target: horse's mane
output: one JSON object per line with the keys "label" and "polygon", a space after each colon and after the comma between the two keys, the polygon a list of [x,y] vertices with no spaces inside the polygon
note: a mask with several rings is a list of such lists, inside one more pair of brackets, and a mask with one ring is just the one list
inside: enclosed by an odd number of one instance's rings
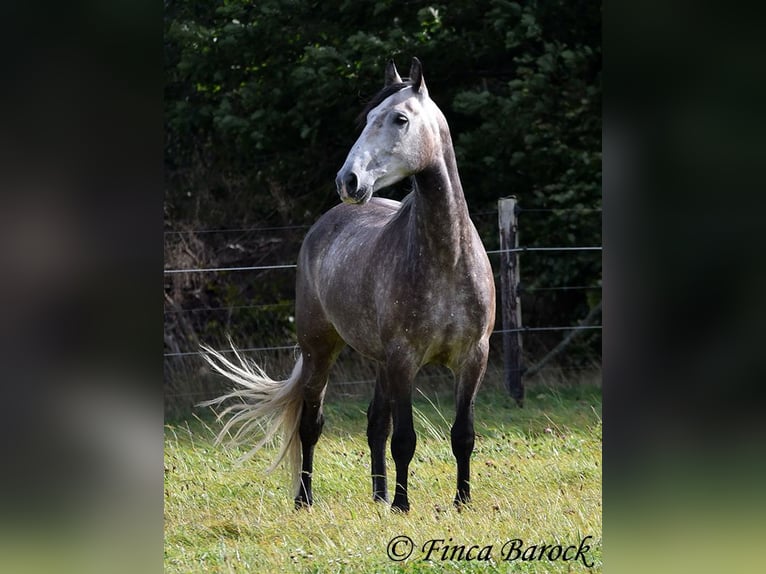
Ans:
{"label": "horse's mane", "polygon": [[408,79],[400,83],[394,83],[384,87],[368,102],[358,116],[356,120],[358,127],[363,127],[366,121],[367,114],[373,109],[382,103],[386,99],[395,93],[407,87],[412,86],[412,82]]}

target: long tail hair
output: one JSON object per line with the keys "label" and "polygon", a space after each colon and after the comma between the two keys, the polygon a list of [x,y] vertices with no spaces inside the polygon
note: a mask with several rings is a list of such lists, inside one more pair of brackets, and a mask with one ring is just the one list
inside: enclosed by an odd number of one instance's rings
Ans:
{"label": "long tail hair", "polygon": [[230,436],[228,443],[234,446],[249,445],[261,434],[260,440],[239,459],[240,463],[250,458],[281,430],[282,437],[280,450],[266,472],[271,472],[286,458],[291,471],[293,494],[297,493],[300,485],[301,457],[301,445],[299,435],[299,427],[303,405],[303,397],[299,383],[303,361],[300,355],[288,380],[276,381],[270,378],[258,365],[244,357],[231,345],[237,361],[233,362],[206,345],[201,345],[203,358],[213,369],[239,386],[230,392],[212,400],[201,402],[198,406],[214,406],[230,400],[237,400],[217,414],[218,421],[228,418],[215,440],[218,445]]}

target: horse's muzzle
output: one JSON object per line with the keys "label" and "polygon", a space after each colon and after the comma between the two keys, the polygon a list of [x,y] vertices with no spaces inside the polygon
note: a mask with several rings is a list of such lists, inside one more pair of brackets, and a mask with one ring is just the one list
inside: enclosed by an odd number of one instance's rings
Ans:
{"label": "horse's muzzle", "polygon": [[336,187],[341,200],[346,203],[364,203],[370,199],[371,194],[368,186],[360,186],[357,176],[352,172],[343,173],[339,172],[336,178]]}

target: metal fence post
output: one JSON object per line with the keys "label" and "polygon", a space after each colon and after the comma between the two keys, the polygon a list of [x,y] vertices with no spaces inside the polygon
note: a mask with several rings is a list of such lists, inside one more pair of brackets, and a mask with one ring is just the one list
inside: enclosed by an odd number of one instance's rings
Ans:
{"label": "metal fence post", "polygon": [[515,400],[519,407],[523,407],[524,391],[521,360],[522,343],[521,334],[521,308],[519,296],[519,261],[518,252],[509,250],[518,248],[517,200],[514,196],[498,200],[498,208],[500,239],[501,285],[501,304],[503,331],[504,382],[509,393]]}

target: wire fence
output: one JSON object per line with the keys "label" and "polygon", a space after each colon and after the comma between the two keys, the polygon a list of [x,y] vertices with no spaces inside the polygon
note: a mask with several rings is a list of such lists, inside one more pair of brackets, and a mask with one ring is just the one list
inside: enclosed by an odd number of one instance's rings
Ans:
{"label": "wire fence", "polygon": [[164,274],[185,273],[195,273],[214,272],[237,271],[271,270],[280,269],[293,269],[298,266],[295,264],[281,264],[279,265],[251,266],[237,267],[207,268],[185,269],[174,269],[164,270]]}
{"label": "wire fence", "polygon": [[[528,333],[543,332],[601,330],[602,325],[581,325],[577,326],[557,326],[535,327],[522,327],[514,329],[502,330],[494,330],[490,335],[496,335],[506,333]],[[277,351],[296,348],[296,343],[276,346],[247,348],[237,349],[237,352],[258,352]],[[200,350],[199,351],[177,352],[165,353],[163,356],[167,358],[172,357],[178,357],[197,356],[210,353]],[[221,353],[229,353],[234,352],[230,349],[223,349],[216,352]]]}
{"label": "wire fence", "polygon": [[[253,233],[269,231],[279,231],[305,229],[309,229],[313,224],[295,224],[297,225],[274,226],[260,226],[241,228],[221,228],[207,229],[185,230],[165,230],[164,235],[168,236],[197,234],[220,233]],[[601,213],[603,208],[588,208],[584,207],[572,208],[530,208],[518,207],[519,213]],[[487,210],[470,213],[471,218],[493,215],[497,217],[497,210]]]}
{"label": "wire fence", "polygon": [[[297,268],[297,264],[280,264],[276,265],[250,266],[233,267],[211,268],[173,269],[168,269],[164,270],[164,274],[187,273],[221,272],[226,271],[256,271],[282,269],[293,269]],[[541,252],[562,252],[585,251],[602,251],[602,246],[572,247],[568,246],[566,247],[522,247],[503,250],[490,250],[486,251],[487,255],[506,253]],[[562,288],[571,289],[574,287],[563,287]]]}
{"label": "wire fence", "polygon": [[[584,364],[578,359],[579,366],[554,364],[553,358],[561,354],[575,337],[586,332],[600,332],[603,326],[589,323],[587,318],[577,325],[539,326],[523,326],[512,330],[497,329],[492,332],[492,338],[501,337],[506,333],[520,333],[520,336],[561,332],[565,336],[550,350],[544,351],[531,367],[518,366],[522,376],[529,378],[544,370],[558,377],[557,373],[566,373],[566,377],[590,377],[598,367],[597,361]],[[204,382],[202,387],[195,383],[191,388],[178,388],[174,382],[163,392],[169,408],[179,412],[184,412],[198,402],[209,398],[217,393]],[[283,310],[294,305],[294,300],[246,305],[194,307],[181,307],[166,304],[165,313],[170,316],[191,313],[231,313],[250,310]],[[351,371],[347,371],[332,382],[333,393],[340,397],[356,397],[377,382],[374,376],[366,376],[368,372],[363,367],[361,373],[356,373],[361,367],[352,362]],[[264,265],[163,270],[167,278],[183,276],[187,274],[199,273],[288,271],[296,269],[296,264]],[[280,353],[299,353],[300,349],[294,341],[285,341],[285,344],[237,348],[236,353],[271,353],[280,365],[284,358]],[[548,247],[529,246],[513,249],[518,253],[546,253],[599,252],[603,250],[600,246],[558,246]],[[601,290],[601,285],[526,286],[518,284],[518,293],[589,291]],[[187,361],[199,361],[206,352],[199,349],[163,353],[163,361],[170,361],[166,367],[175,370],[178,361],[185,365]],[[433,374],[419,373],[418,384],[438,384],[441,380],[446,384],[453,380],[450,373]],[[217,353],[228,354],[236,352],[230,348],[222,348]],[[307,228],[308,226],[293,226],[272,229],[290,229]],[[502,250],[489,250],[487,255],[501,254]],[[203,230],[211,233],[219,230]]]}
{"label": "wire fence", "polygon": [[[297,263],[285,263],[284,264],[182,269],[166,269],[162,272],[166,275],[197,273],[244,272],[286,270],[297,269]],[[598,244],[587,246],[522,246],[511,249],[495,249],[486,251],[488,255],[496,255],[504,253],[560,253],[583,252],[601,252],[604,248]],[[174,235],[208,233],[251,233],[258,232],[308,229],[311,225],[289,225],[285,226],[173,231],[165,231],[165,235]],[[522,327],[507,330],[499,329],[493,331],[491,335],[499,335],[505,333],[538,333],[559,331],[564,332],[596,331],[601,329],[601,325],[581,325]],[[192,308],[168,308],[165,313],[191,313],[205,311],[211,312],[216,311],[221,312],[248,309],[262,309],[282,307],[292,305],[292,301],[266,304]],[[519,292],[571,291],[582,290],[601,290],[601,285],[572,285],[529,287],[519,284]],[[519,213],[563,213],[568,212],[601,213],[601,208],[520,208]],[[296,343],[282,345],[237,349],[241,352],[259,352],[282,351],[296,348]],[[198,356],[205,351],[184,351],[164,353],[165,358]],[[472,216],[496,215],[498,211],[474,212]],[[220,349],[218,353],[232,353],[232,349]]]}

